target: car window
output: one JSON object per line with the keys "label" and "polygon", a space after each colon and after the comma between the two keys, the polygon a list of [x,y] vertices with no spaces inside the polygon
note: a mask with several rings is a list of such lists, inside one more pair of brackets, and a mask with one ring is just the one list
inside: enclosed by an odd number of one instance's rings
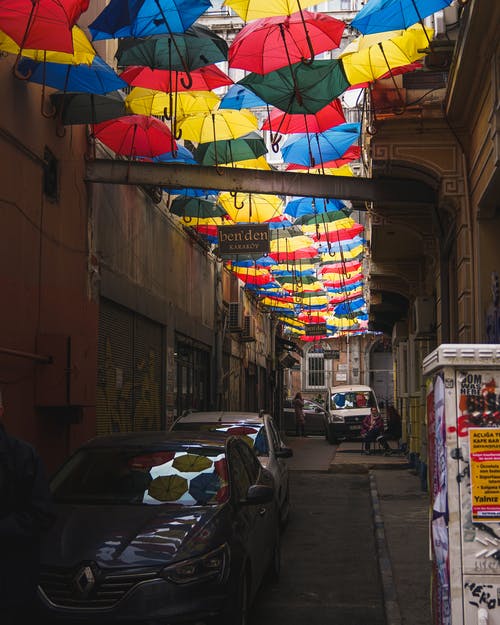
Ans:
{"label": "car window", "polygon": [[173,427],[174,430],[181,430],[198,431],[202,430],[214,432],[228,432],[233,435],[240,437],[247,443],[250,448],[253,448],[258,456],[269,456],[269,447],[264,425],[258,423],[254,424],[236,423],[238,424],[205,423],[184,423],[180,419]]}
{"label": "car window", "polygon": [[197,447],[178,450],[163,450],[100,448],[80,450],[55,476],[50,485],[55,502],[123,504],[144,504],[148,505],[171,504],[190,506],[197,505],[218,505],[228,499],[228,474],[225,453],[218,450]]}
{"label": "car window", "polygon": [[241,455],[244,464],[248,473],[251,484],[255,484],[258,480],[261,466],[256,457],[254,453],[250,450],[248,446],[241,445],[238,450]]}
{"label": "car window", "polygon": [[375,405],[375,399],[372,391],[360,391],[356,392],[338,392],[332,394],[332,405],[338,409],[347,409],[351,408],[356,409],[363,408]]}
{"label": "car window", "polygon": [[271,418],[270,420],[269,418],[268,423],[269,432],[271,436],[273,448],[276,450],[279,450],[281,446],[281,441],[279,436],[276,430],[274,423]]}
{"label": "car window", "polygon": [[251,481],[249,473],[246,468],[243,458],[240,452],[243,447],[239,448],[235,444],[231,448],[229,456],[230,463],[231,483],[235,499],[238,501],[246,498],[248,490],[251,484]]}

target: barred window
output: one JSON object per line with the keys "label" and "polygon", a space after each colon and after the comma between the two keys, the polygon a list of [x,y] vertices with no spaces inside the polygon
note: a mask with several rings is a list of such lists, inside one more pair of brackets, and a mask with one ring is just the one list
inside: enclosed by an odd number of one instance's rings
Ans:
{"label": "barred window", "polygon": [[307,356],[307,383],[308,388],[325,387],[325,371],[323,350],[316,348],[315,350],[308,353]]}

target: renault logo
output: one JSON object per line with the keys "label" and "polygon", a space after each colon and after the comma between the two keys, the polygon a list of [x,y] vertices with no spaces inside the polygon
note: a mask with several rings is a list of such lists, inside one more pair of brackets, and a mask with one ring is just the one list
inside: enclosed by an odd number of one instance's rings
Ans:
{"label": "renault logo", "polygon": [[87,565],[80,569],[74,579],[75,584],[78,594],[82,597],[87,597],[95,585],[96,580],[93,572],[91,567]]}

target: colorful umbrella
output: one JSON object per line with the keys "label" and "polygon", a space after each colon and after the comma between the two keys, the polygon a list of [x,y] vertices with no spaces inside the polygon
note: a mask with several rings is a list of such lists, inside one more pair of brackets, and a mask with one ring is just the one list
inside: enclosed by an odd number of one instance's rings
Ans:
{"label": "colorful umbrella", "polygon": [[166,33],[182,33],[198,19],[211,5],[210,0],[112,0],[89,26],[90,31],[94,40],[100,40],[113,38],[136,37],[136,38]]}
{"label": "colorful umbrella", "polygon": [[222,99],[219,106],[220,109],[232,109],[239,110],[243,108],[265,107],[267,106],[266,102],[253,93],[252,91],[240,85],[235,84],[230,86],[227,92]]}
{"label": "colorful umbrella", "polygon": [[221,206],[217,204],[217,200],[213,196],[197,197],[187,197],[179,196],[173,200],[170,206],[170,212],[180,217],[186,218],[207,219],[214,217],[219,217],[226,216],[226,211]]}
{"label": "colorful umbrella", "polygon": [[424,18],[450,5],[453,0],[369,0],[358,13],[351,23],[351,27],[357,29],[360,33],[368,34],[392,30],[405,29],[418,22],[422,23]]}
{"label": "colorful umbrella", "polygon": [[126,97],[126,106],[130,113],[170,117],[175,113],[177,119],[181,119],[189,115],[199,113],[209,113],[216,109],[220,101],[220,97],[210,91],[184,91],[177,93],[176,102],[172,104],[172,99],[169,94],[152,89],[148,89],[141,87],[134,87]]}
{"label": "colorful umbrella", "polygon": [[[298,197],[288,202],[284,211],[285,214],[297,219],[303,216],[313,216],[316,214],[321,214],[322,211],[334,211],[342,209],[345,205],[339,200],[328,198]],[[345,212],[341,215],[345,218]]]}
{"label": "colorful umbrella", "polygon": [[284,17],[281,15],[254,20],[246,25],[236,36],[229,49],[229,66],[242,69],[260,74],[265,74],[278,69],[304,60],[312,57],[316,54],[337,48],[340,44],[345,23],[323,13],[313,13],[306,11],[302,11]]}
{"label": "colorful umbrella", "polygon": [[317,0],[224,0],[223,6],[228,6],[234,11],[246,22],[264,17],[273,16],[283,16],[295,13],[318,3]]}
{"label": "colorful umbrella", "polygon": [[345,152],[359,137],[360,127],[359,123],[351,123],[337,126],[322,133],[317,133],[290,135],[281,148],[283,159],[287,162],[299,163],[309,167],[320,163],[324,163],[333,159],[341,157]]}
{"label": "colorful umbrella", "polygon": [[170,149],[175,149],[177,145],[168,127],[156,118],[139,115],[131,115],[104,122],[95,126],[94,136],[110,148],[117,154],[125,155],[131,158],[138,157],[153,157],[164,153]]}
{"label": "colorful umbrella", "polygon": [[175,501],[181,498],[184,494],[188,492],[188,481],[183,477],[176,475],[172,475],[168,476],[160,476],[152,480],[149,485],[148,494],[153,498],[159,501]]}
{"label": "colorful umbrella", "polygon": [[124,95],[120,92],[113,92],[106,94],[57,92],[50,95],[50,98],[56,110],[57,117],[63,125],[94,124],[126,115]]}
{"label": "colorful umbrella", "polygon": [[249,74],[237,83],[249,88],[266,102],[288,113],[300,113],[305,114],[316,113],[344,92],[349,86],[340,61],[335,60],[317,60],[307,64],[300,62],[274,71],[264,75],[253,73]]}
{"label": "colorful umbrella", "polygon": [[89,92],[97,94],[104,94],[126,87],[127,83],[122,80],[100,57],[96,56],[90,65],[82,64],[76,65],[57,63],[40,63],[25,58],[19,63],[18,70],[21,74],[25,75],[29,81],[52,87],[67,92]]}
{"label": "colorful umbrella", "polygon": [[276,216],[282,214],[283,208],[283,202],[278,196],[272,195],[240,193],[234,194],[230,192],[224,192],[219,195],[219,203],[235,223],[263,223]]}
{"label": "colorful umbrella", "polygon": [[254,159],[267,153],[267,148],[263,139],[257,132],[252,132],[239,138],[234,139],[218,140],[211,142],[202,143],[195,149],[194,154],[198,162],[203,165],[213,165],[236,162],[250,159]]}
{"label": "colorful umbrella", "polygon": [[1,0],[0,5],[0,30],[4,32],[22,48],[57,51],[71,53],[73,52],[72,28],[82,13],[86,11],[89,5],[89,0]]}
{"label": "colorful umbrella", "polygon": [[213,466],[213,461],[208,457],[195,454],[186,453],[186,454],[179,455],[173,460],[172,466],[179,471],[186,472],[200,472]]}
{"label": "colorful umbrella", "polygon": [[217,497],[222,486],[221,478],[215,473],[202,473],[191,480],[189,486],[189,493],[198,504],[205,505],[210,502],[217,501]]}
{"label": "colorful umbrella", "polygon": [[[221,70],[215,65],[208,65],[192,71],[189,75],[185,72],[153,69],[147,67],[133,66],[128,68],[119,76],[130,85],[166,92],[195,91],[210,91],[217,88],[233,84],[233,81]],[[190,87],[185,86],[189,83],[189,77],[192,83]]]}
{"label": "colorful umbrella", "polygon": [[253,114],[245,110],[237,111],[229,109],[225,109],[206,114],[200,114],[192,115],[180,121],[179,126],[182,132],[184,139],[198,143],[203,143],[221,140],[238,138],[256,130],[258,125],[258,120]]}
{"label": "colorful umbrella", "polygon": [[[312,173],[319,168],[325,173],[327,173],[324,169],[335,168],[341,168],[351,162],[360,158],[361,154],[361,146],[351,145],[341,157],[324,163],[319,163],[306,169],[307,173]],[[285,170],[304,170],[304,165],[293,163],[288,163]],[[347,175],[345,172],[339,175]]]}
{"label": "colorful umbrella", "polygon": [[339,100],[335,99],[317,112],[313,114],[289,114],[274,108],[260,129],[272,131],[277,134],[288,134],[318,132],[322,132],[338,125],[346,122],[342,106]]}

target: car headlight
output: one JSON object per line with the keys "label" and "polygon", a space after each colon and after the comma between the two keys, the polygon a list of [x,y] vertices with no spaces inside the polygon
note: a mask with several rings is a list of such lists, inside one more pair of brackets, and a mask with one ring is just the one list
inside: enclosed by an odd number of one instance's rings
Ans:
{"label": "car headlight", "polygon": [[222,578],[223,574],[229,563],[229,547],[225,544],[220,547],[202,556],[179,562],[168,566],[163,569],[161,573],[161,577],[178,584],[185,584],[213,578]]}
{"label": "car headlight", "polygon": [[328,420],[329,423],[342,423],[344,422],[344,418],[341,416],[335,414],[330,413]]}

